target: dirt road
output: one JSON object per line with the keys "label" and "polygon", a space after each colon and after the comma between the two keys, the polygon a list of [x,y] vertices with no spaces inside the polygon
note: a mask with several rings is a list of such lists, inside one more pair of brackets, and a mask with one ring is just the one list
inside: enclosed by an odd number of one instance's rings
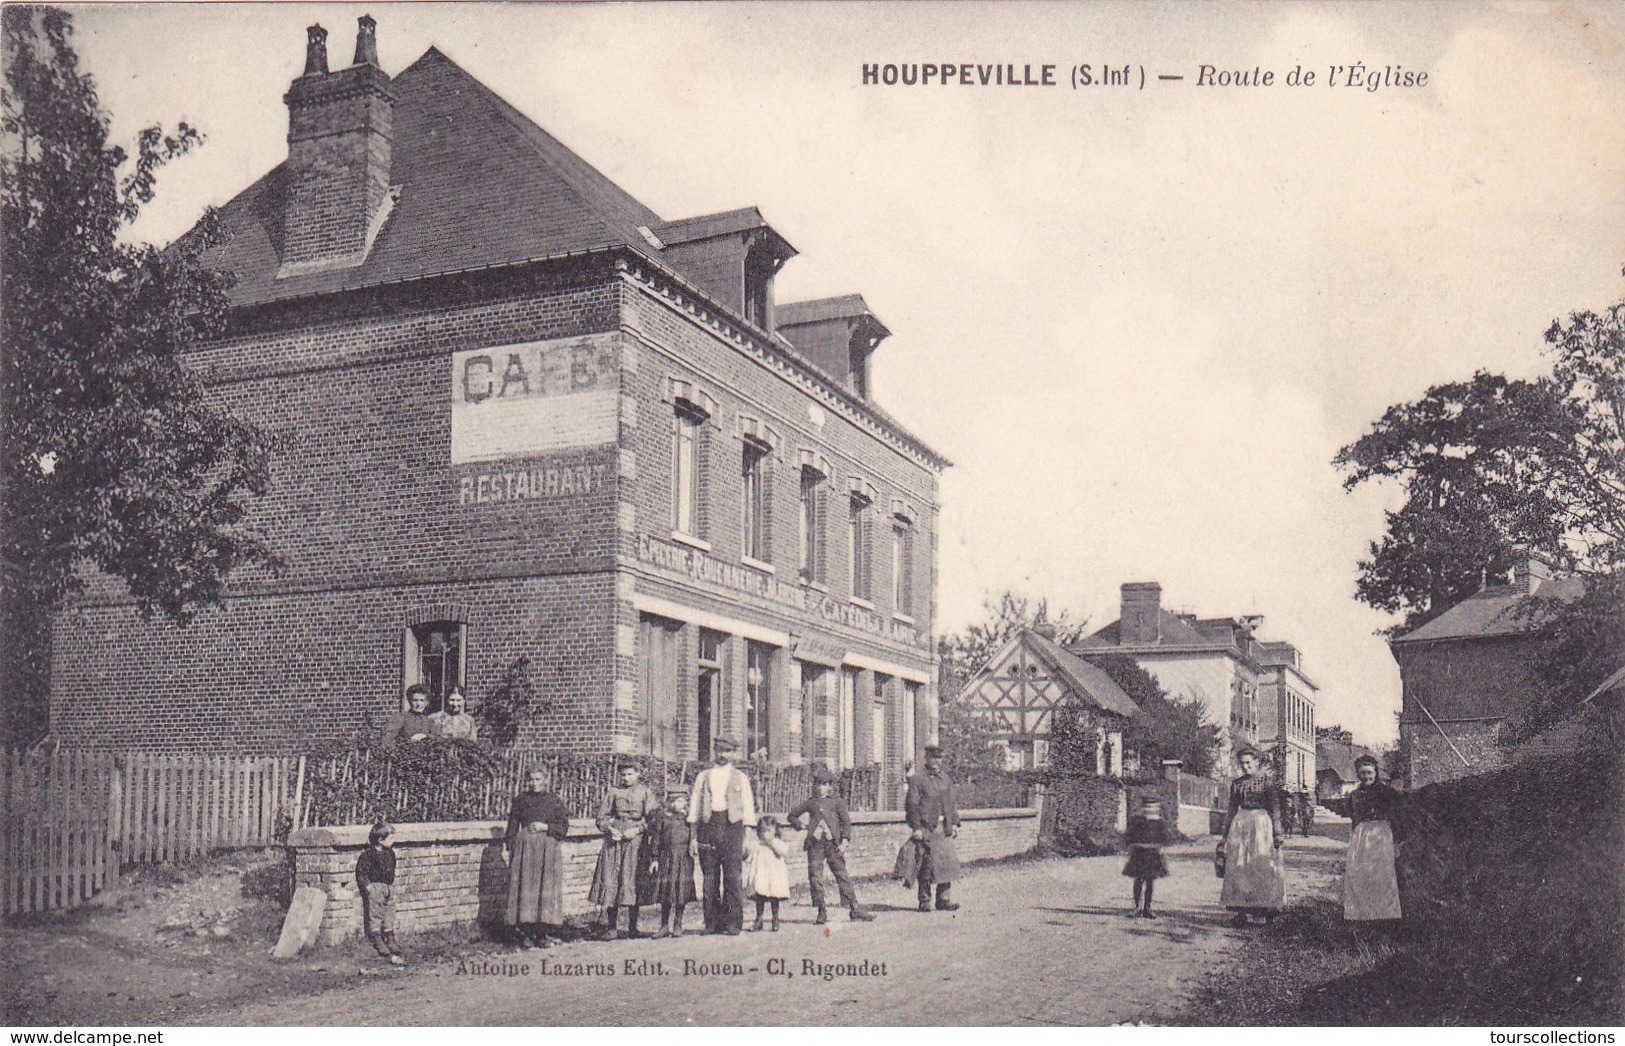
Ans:
{"label": "dirt road", "polygon": [[[891,883],[870,885],[865,893],[880,917],[871,924],[852,924],[840,916],[827,927],[812,926],[810,907],[791,907],[782,932],[653,941],[580,942],[542,952],[479,952],[323,995],[194,1016],[198,1024],[527,1025],[624,1024],[1023,1024],[1098,1025],[1171,1020],[1206,973],[1220,965],[1249,932],[1227,928],[1212,869],[1210,840],[1169,849],[1171,876],[1158,884],[1156,921],[1128,917],[1129,882],[1120,875],[1122,857],[1022,862],[969,870],[957,889],[958,913],[916,914],[910,893]],[[1292,839],[1288,851],[1288,903],[1310,890],[1326,889],[1341,857],[1342,845],[1326,838]]]}

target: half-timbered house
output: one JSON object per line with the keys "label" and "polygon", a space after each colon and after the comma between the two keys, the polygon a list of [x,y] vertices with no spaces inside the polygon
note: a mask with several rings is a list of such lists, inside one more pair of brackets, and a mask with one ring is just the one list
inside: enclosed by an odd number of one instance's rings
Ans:
{"label": "half-timbered house", "polygon": [[1140,714],[1137,706],[1106,672],[1063,648],[1042,628],[1024,630],[1009,640],[969,681],[961,697],[975,712],[986,717],[997,730],[997,741],[1006,751],[1007,765],[1014,770],[1047,766],[1049,741],[1055,711],[1069,701],[1082,712],[1084,729],[1095,732],[1096,765],[1100,772],[1119,775],[1123,772],[1123,730],[1129,719]]}

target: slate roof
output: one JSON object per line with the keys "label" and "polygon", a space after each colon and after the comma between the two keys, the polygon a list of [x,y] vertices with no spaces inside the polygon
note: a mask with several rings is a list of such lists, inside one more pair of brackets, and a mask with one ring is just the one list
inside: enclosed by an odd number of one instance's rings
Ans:
{"label": "slate roof", "polygon": [[637,229],[662,226],[663,220],[437,50],[432,47],[390,83],[395,96],[391,183],[400,186],[400,198],[363,265],[276,280],[282,235],[284,168],[279,165],[221,208],[220,215],[230,240],[207,257],[210,264],[238,275],[231,301],[236,305],[357,288],[412,278],[625,245],[650,257],[659,256]]}
{"label": "slate roof", "polygon": [[1321,741],[1316,744],[1316,760],[1317,774],[1327,770],[1335,772],[1344,783],[1357,781],[1354,762],[1360,755],[1372,754],[1369,749],[1363,746],[1338,742]]}
{"label": "slate roof", "polygon": [[[617,249],[629,249],[693,284],[681,261],[653,245],[640,229],[649,228],[662,243],[676,243],[753,228],[767,228],[790,256],[796,251],[766,224],[756,207],[666,222],[433,46],[389,83],[394,97],[390,182],[400,190],[397,202],[362,265],[277,279],[283,232],[286,168],[279,164],[218,210],[227,242],[204,255],[205,264],[237,275],[229,298],[235,307],[351,290],[422,278]],[[853,405],[889,428],[908,445],[943,468],[951,464],[874,403],[853,399]],[[769,332],[774,349],[839,389],[840,384],[799,355],[787,339]]]}
{"label": "slate roof", "polygon": [[774,311],[776,324],[781,327],[805,324],[840,318],[873,317],[873,313],[862,296],[857,293],[807,301],[777,304]]}
{"label": "slate roof", "polygon": [[1106,672],[1063,647],[1052,639],[1030,629],[1025,635],[1038,651],[1051,662],[1075,695],[1081,696],[1100,709],[1130,718],[1141,715],[1141,710]]}
{"label": "slate roof", "polygon": [[656,226],[654,230],[661,240],[668,244],[688,242],[753,230],[770,228],[756,207],[747,207],[730,211],[667,222]]}
{"label": "slate roof", "polygon": [[[1159,611],[1161,637],[1156,644],[1130,644],[1131,648],[1138,649],[1144,646],[1211,649],[1217,646],[1235,646],[1226,639],[1204,634],[1181,616],[1164,609]],[[1112,649],[1123,645],[1120,636],[1120,620],[1116,620],[1088,636],[1080,638],[1074,646],[1089,649]]]}
{"label": "slate roof", "polygon": [[[1517,606],[1528,594],[1518,586],[1504,585],[1487,588],[1463,601],[1415,630],[1392,639],[1394,644],[1516,635],[1530,631],[1541,623],[1552,611],[1548,604],[1535,618],[1518,611]],[[1536,599],[1572,601],[1584,595],[1583,578],[1572,576],[1542,582],[1533,593]]]}

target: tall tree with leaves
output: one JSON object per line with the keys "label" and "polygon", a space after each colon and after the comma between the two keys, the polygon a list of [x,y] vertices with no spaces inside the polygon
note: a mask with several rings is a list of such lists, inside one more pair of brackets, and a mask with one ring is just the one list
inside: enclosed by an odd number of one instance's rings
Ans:
{"label": "tall tree with leaves", "polygon": [[1519,718],[1514,737],[1540,728],[1578,700],[1625,659],[1625,617],[1618,611],[1625,596],[1625,299],[1600,312],[1580,311],[1552,324],[1544,337],[1554,364],[1549,375],[1526,381],[1480,372],[1470,380],[1433,387],[1418,401],[1391,407],[1366,435],[1339,451],[1333,463],[1345,472],[1348,490],[1367,482],[1398,482],[1406,497],[1401,509],[1387,514],[1386,532],[1361,564],[1358,597],[1373,607],[1405,615],[1397,631],[1410,631],[1477,592],[1487,581],[1505,575],[1525,549],[1541,552],[1584,580],[1582,597],[1562,600],[1536,593],[1516,610],[1534,637],[1530,665],[1546,686]]}
{"label": "tall tree with leaves", "polygon": [[4,350],[0,357],[0,549],[4,572],[0,611],[7,693],[6,739],[23,743],[44,731],[51,616],[94,570],[124,581],[143,615],[159,613],[180,622],[222,594],[229,573],[242,563],[271,559],[261,541],[243,527],[250,501],[267,488],[269,460],[259,431],[212,405],[199,379],[183,366],[182,355],[223,331],[230,278],[202,266],[199,254],[216,242],[211,219],[169,250],[123,242],[121,235],[152,197],[159,168],[201,144],[201,134],[182,123],[172,135],[153,125],[139,133],[133,155],[109,143],[108,118],[73,48],[71,16],[54,8],[8,5],[3,10],[4,84],[0,152],[0,279]]}
{"label": "tall tree with leaves", "polygon": [[1199,701],[1189,700],[1168,694],[1155,678],[1130,656],[1116,653],[1089,653],[1087,659],[1111,677],[1141,711],[1141,715],[1130,720],[1123,730],[1124,745],[1140,755],[1143,766],[1154,768],[1164,759],[1180,759],[1185,772],[1205,777],[1212,772],[1220,744],[1219,727],[1208,720],[1206,707]]}

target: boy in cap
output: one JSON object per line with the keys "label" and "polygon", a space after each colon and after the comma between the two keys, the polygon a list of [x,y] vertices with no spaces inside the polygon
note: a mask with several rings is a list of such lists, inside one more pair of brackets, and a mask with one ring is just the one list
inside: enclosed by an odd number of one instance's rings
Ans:
{"label": "boy in cap", "polygon": [[805,800],[788,813],[792,825],[805,830],[804,849],[806,853],[810,893],[817,910],[816,924],[825,924],[828,920],[822,868],[827,864],[836,882],[841,902],[848,907],[850,920],[871,921],[874,917],[858,901],[843,857],[851,836],[850,816],[846,804],[834,791],[836,776],[830,769],[821,764],[812,769],[816,795]]}
{"label": "boy in cap", "polygon": [[395,889],[396,857],[392,848],[393,826],[381,821],[373,826],[369,834],[369,847],[361,852],[356,868],[356,880],[364,898],[367,934],[378,954],[394,966],[404,966],[404,958],[395,941]]}

